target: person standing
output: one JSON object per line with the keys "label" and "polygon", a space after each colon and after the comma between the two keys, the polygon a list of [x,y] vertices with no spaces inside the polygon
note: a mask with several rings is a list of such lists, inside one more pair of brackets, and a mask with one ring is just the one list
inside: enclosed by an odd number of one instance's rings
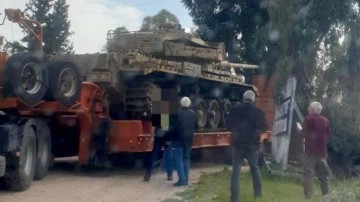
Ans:
{"label": "person standing", "polygon": [[190,108],[191,102],[188,97],[183,97],[180,102],[181,107],[177,113],[177,122],[175,131],[174,135],[172,139],[173,142],[174,152],[175,165],[178,176],[178,181],[173,186],[184,186],[188,185],[190,164],[190,157],[193,141],[194,134],[197,128],[197,116],[195,112]]}
{"label": "person standing", "polygon": [[327,162],[327,145],[331,138],[330,124],[327,118],[321,115],[322,105],[318,102],[312,102],[308,108],[308,114],[304,119],[302,128],[298,125],[297,129],[299,133],[305,140],[305,149],[303,169],[303,182],[304,194],[306,199],[310,199],[312,195],[312,174],[315,169],[316,174],[319,180],[322,193],[325,200],[328,197],[329,187],[328,179],[329,175],[329,170]]}
{"label": "person standing", "polygon": [[244,158],[246,158],[249,163],[253,183],[254,195],[256,198],[261,197],[262,193],[261,175],[258,164],[260,149],[260,135],[267,130],[267,123],[264,112],[259,109],[255,104],[255,93],[249,89],[243,95],[243,103],[233,106],[227,118],[227,127],[231,133],[232,161],[231,190],[230,198],[231,202],[237,202],[239,193],[239,174]]}
{"label": "person standing", "polygon": [[156,126],[154,133],[155,133],[153,148],[148,159],[148,162],[146,167],[146,171],[144,177],[144,181],[149,181],[154,167],[154,163],[158,160],[159,160],[160,154],[163,147],[165,148],[163,158],[164,156],[165,165],[167,173],[167,180],[171,181],[172,180],[173,168],[173,151],[171,143],[170,135],[170,131],[167,131],[163,130],[161,126]]}

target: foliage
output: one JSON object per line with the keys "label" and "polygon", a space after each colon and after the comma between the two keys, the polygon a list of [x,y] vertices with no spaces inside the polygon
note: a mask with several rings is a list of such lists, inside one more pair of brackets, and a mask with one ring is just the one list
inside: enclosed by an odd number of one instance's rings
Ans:
{"label": "foliage", "polygon": [[123,26],[116,28],[114,31],[114,33],[117,33],[128,32],[128,29],[124,26]]}
{"label": "foliage", "polygon": [[68,12],[69,6],[66,2],[66,0],[56,0],[53,5],[54,12],[50,14],[51,23],[47,26],[49,30],[49,35],[45,42],[44,50],[47,54],[68,53],[73,53],[73,44],[67,38],[73,34],[70,31],[70,21],[68,18]]}
{"label": "foliage", "polygon": [[159,26],[164,23],[169,22],[179,24],[179,21],[177,17],[176,16],[165,9],[161,9],[156,15],[152,16],[148,16],[143,19],[142,25],[140,31],[150,31],[154,29],[155,27]]}
{"label": "foliage", "polygon": [[[262,186],[263,194],[261,198],[256,200],[254,199],[253,194],[252,181],[250,172],[242,173],[240,175],[239,184],[240,190],[239,199],[242,201],[264,201],[289,202],[293,201],[295,202],[304,200],[303,189],[301,180],[286,176],[278,176],[270,174],[267,170],[262,170]],[[217,202],[229,201],[230,191],[230,181],[231,171],[225,168],[223,171],[210,174],[205,174],[201,176],[200,181],[184,192],[177,194],[181,199],[169,199],[165,201],[193,201],[200,202],[219,201]],[[360,198],[360,191],[358,187],[360,183],[357,179],[337,179],[330,182],[330,201],[358,201]],[[317,181],[314,179],[314,196],[311,201],[322,201],[320,187]]]}
{"label": "foliage", "polygon": [[349,168],[360,155],[360,117],[358,113],[360,109],[358,104],[360,100],[359,65],[359,26],[360,20],[358,2],[353,0],[340,1],[332,0],[306,1],[294,0],[290,1],[278,0],[267,0],[267,6],[271,20],[271,29],[277,31],[279,35],[277,54],[273,68],[268,69],[269,74],[276,75],[279,90],[289,76],[295,76],[298,82],[296,100],[303,112],[311,100],[319,100],[325,108],[323,113],[329,118],[332,128],[333,138],[330,144],[331,159],[338,164]]}
{"label": "foliage", "polygon": [[229,60],[236,62],[242,62],[257,64],[263,60],[264,55],[267,51],[266,46],[266,38],[257,36],[261,34],[259,31],[268,27],[264,26],[269,22],[269,17],[267,12],[264,7],[263,1],[241,1],[227,0],[223,1],[215,0],[182,0],[185,6],[190,10],[190,14],[193,18],[194,23],[198,25],[198,33],[200,37],[207,41],[218,42],[222,41],[225,42],[226,49],[229,53]]}
{"label": "foliage", "polygon": [[22,45],[18,42],[17,41],[13,42],[6,41],[5,46],[4,44],[3,50],[8,53],[13,54],[19,52],[21,52],[27,50],[27,48]]}
{"label": "foliage", "polygon": [[317,76],[317,56],[325,39],[333,28],[341,22],[345,21],[349,10],[349,6],[348,2],[338,1],[329,1],[321,0],[317,1],[305,0],[301,1],[297,0],[288,1],[280,0],[267,0],[267,6],[271,20],[271,29],[277,31],[279,36],[278,44],[277,55],[274,66],[270,69],[268,69],[270,74],[276,75],[279,86],[282,86],[290,76],[295,76],[298,82],[297,93],[297,101],[302,109],[306,109],[309,100],[314,99],[315,86],[313,82]]}
{"label": "foliage", "polygon": [[[52,2],[53,4],[53,0],[28,0],[30,1],[26,3],[26,7],[24,13],[25,17],[29,19],[35,20],[39,22],[43,25],[45,25],[45,27],[43,27],[43,33],[44,43],[46,44],[47,40],[51,34],[50,35],[50,31],[48,28],[49,24],[51,24],[50,14],[51,6]],[[27,43],[26,49],[29,50],[34,50],[36,47],[36,42],[31,35],[24,31],[27,35],[20,41]]]}
{"label": "foliage", "polygon": [[[43,49],[45,54],[48,55],[52,54],[73,53],[73,46],[68,39],[72,34],[70,31],[70,22],[68,19],[68,10],[69,6],[66,2],[66,0],[30,0],[26,4],[26,8],[24,12],[26,18],[36,20],[43,25],[43,36],[44,44]],[[8,44],[11,50],[8,51],[15,52],[21,50],[33,50],[36,45],[35,41],[31,35],[27,35],[20,41],[25,42],[26,46],[21,45],[18,41],[12,44]]]}

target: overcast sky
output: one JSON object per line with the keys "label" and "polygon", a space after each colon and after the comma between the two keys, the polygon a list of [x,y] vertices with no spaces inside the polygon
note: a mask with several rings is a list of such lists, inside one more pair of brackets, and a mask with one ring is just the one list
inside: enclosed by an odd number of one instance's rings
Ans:
{"label": "overcast sky", "polygon": [[[143,19],[145,16],[157,14],[161,9],[166,9],[177,16],[184,28],[189,29],[192,25],[192,20],[188,13],[188,11],[179,0],[66,0],[70,6],[69,11],[69,18],[71,22],[71,30],[75,34],[69,39],[73,42],[76,53],[91,53],[100,52],[106,41],[106,35],[107,31],[120,26],[125,26],[131,31],[135,31],[139,29]],[[0,35],[5,36],[6,40],[11,41],[20,39],[23,35],[19,26],[8,21],[5,21],[5,25],[0,26]],[[3,14],[0,16],[1,22],[4,16],[3,12],[5,8],[18,8],[22,10],[25,8],[25,4],[29,0],[1,0],[0,12]]]}

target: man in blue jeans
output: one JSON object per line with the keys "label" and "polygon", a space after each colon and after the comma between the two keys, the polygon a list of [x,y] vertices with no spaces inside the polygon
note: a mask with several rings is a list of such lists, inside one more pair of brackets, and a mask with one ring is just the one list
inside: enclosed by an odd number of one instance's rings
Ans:
{"label": "man in blue jeans", "polygon": [[190,157],[194,134],[197,128],[197,116],[195,112],[190,108],[191,102],[188,97],[183,97],[180,102],[181,107],[178,111],[177,116],[177,122],[174,135],[172,140],[173,144],[174,150],[175,165],[179,180],[173,186],[184,186],[188,185],[190,164]]}
{"label": "man in blue jeans", "polygon": [[232,134],[232,140],[231,144],[232,148],[232,165],[231,188],[231,197],[230,195],[231,202],[237,202],[239,193],[239,174],[244,158],[248,160],[252,177],[254,193],[255,198],[261,197],[262,193],[261,176],[258,164],[258,161],[260,149],[260,135],[267,130],[267,124],[265,115],[255,104],[255,92],[248,90],[243,94],[243,103],[235,106],[231,109],[227,119],[227,126]]}
{"label": "man in blue jeans", "polygon": [[161,126],[157,126],[155,130],[155,135],[154,140],[153,149],[149,157],[146,168],[146,172],[144,176],[144,181],[149,181],[154,167],[154,163],[159,159],[162,148],[164,147],[164,152],[163,156],[167,173],[167,180],[172,181],[173,169],[173,148],[171,142],[171,131],[164,131]]}

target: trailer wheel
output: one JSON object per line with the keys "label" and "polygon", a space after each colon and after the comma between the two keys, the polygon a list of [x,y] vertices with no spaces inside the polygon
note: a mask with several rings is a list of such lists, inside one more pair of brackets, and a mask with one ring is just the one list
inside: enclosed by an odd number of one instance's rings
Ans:
{"label": "trailer wheel", "polygon": [[221,113],[220,126],[225,128],[226,126],[226,118],[230,111],[232,106],[231,102],[227,99],[223,99],[225,100],[222,100],[221,105]]}
{"label": "trailer wheel", "polygon": [[75,63],[69,60],[62,60],[56,61],[49,65],[49,76],[51,79],[49,83],[50,87],[46,95],[46,99],[53,101],[55,100],[67,107],[69,107],[75,104],[79,97],[81,92],[81,86],[82,80],[79,68]]}
{"label": "trailer wheel", "polygon": [[210,128],[213,129],[217,128],[220,122],[221,115],[220,112],[220,108],[219,104],[216,100],[212,99],[213,100],[209,100],[208,105],[208,118],[207,123]]}
{"label": "trailer wheel", "polygon": [[207,107],[205,102],[202,98],[198,97],[193,101],[194,105],[194,109],[197,114],[198,122],[197,124],[200,129],[204,128],[207,122],[208,118],[208,112]]}
{"label": "trailer wheel", "polygon": [[[15,165],[8,166],[6,171],[5,178],[6,187],[11,190],[18,191],[23,191],[29,188],[32,182],[34,175],[35,171],[36,151],[36,142],[35,131],[30,121],[28,121],[20,126],[19,131],[22,136],[21,148],[20,153],[20,157],[15,160]],[[18,157],[13,157],[16,158]]]}
{"label": "trailer wheel", "polygon": [[34,178],[36,180],[40,180],[46,177],[49,167],[51,160],[51,135],[50,130],[48,126],[44,121],[38,119],[37,124],[37,149],[36,166]]}
{"label": "trailer wheel", "polygon": [[33,105],[41,101],[44,97],[46,93],[48,84],[48,76],[46,66],[44,62],[39,58],[32,53],[28,52],[11,55],[5,66],[4,75],[4,92],[7,97],[12,96],[17,96],[20,100],[29,105]]}

